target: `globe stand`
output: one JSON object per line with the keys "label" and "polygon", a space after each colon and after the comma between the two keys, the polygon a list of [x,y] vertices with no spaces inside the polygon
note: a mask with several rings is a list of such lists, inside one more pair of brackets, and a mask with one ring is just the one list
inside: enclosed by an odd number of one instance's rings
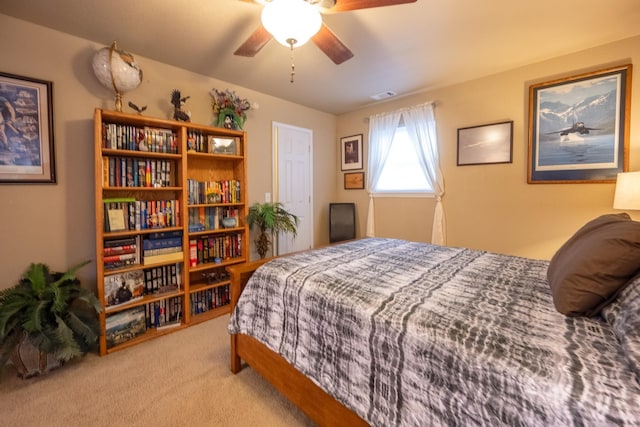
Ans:
{"label": "globe stand", "polygon": [[109,62],[111,66],[109,67],[109,71],[111,78],[111,82],[116,96],[115,101],[115,108],[116,112],[122,112],[122,95],[118,89],[116,85],[116,80],[114,75],[113,66],[113,55],[117,48],[115,40],[109,48]]}
{"label": "globe stand", "polygon": [[133,56],[129,53],[118,48],[115,41],[109,46],[101,49],[95,53],[92,64],[94,73],[102,85],[115,93],[115,112],[123,112],[123,94],[138,87],[142,81],[142,71],[137,65]]}
{"label": "globe stand", "polygon": [[118,112],[122,112],[122,95],[120,92],[116,91],[115,104],[115,111]]}

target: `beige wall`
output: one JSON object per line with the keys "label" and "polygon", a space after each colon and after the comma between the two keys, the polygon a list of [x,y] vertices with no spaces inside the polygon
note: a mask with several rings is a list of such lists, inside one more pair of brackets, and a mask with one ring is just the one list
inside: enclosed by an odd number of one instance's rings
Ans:
{"label": "beige wall", "polygon": [[[85,259],[95,260],[95,245],[93,163],[93,114],[95,107],[113,109],[112,94],[98,83],[91,70],[91,60],[94,52],[113,40],[98,44],[54,31],[0,14],[0,71],[53,82],[55,147],[57,175],[57,185],[0,185],[0,234],[2,240],[0,262],[0,289],[13,285],[30,262],[44,262],[59,271]],[[193,123],[212,124],[209,91],[212,87],[235,90],[239,95],[260,104],[259,110],[249,112],[245,129],[248,134],[249,202],[263,201],[265,192],[271,191],[271,121],[312,129],[314,137],[314,205],[319,211],[332,200],[335,192],[336,169],[335,116],[144,58],[133,52],[144,73],[144,82],[139,88],[125,96],[125,103],[130,100],[139,105],[148,105],[145,115],[170,119],[172,108],[169,102],[171,90],[175,88],[190,96],[185,108],[191,110]],[[314,217],[315,245],[328,243],[327,215],[320,212]],[[87,267],[78,274],[84,282],[96,284],[94,267]],[[124,111],[133,112],[126,106]]]}
{"label": "beige wall", "polygon": [[[367,120],[369,115],[432,100],[437,101],[436,113],[442,169],[445,177],[448,244],[539,258],[549,258],[563,241],[588,219],[610,211],[614,184],[548,184],[528,185],[526,181],[528,88],[530,84],[620,64],[637,62],[640,57],[640,37],[630,39],[451,87],[435,89],[336,117],[273,97],[153,61],[136,55],[145,75],[143,84],[124,98],[148,107],[148,116],[169,118],[171,111],[168,94],[176,87],[190,97],[185,107],[192,111],[194,123],[211,124],[208,91],[213,87],[236,90],[238,94],[260,104],[260,109],[249,113],[245,128],[249,136],[249,202],[260,201],[271,188],[271,123],[275,121],[312,129],[314,134],[314,228],[316,245],[328,243],[327,206],[330,201],[355,201],[358,205],[358,237],[365,234],[368,197],[363,190],[343,190],[343,175],[339,170],[338,137],[360,133],[364,135],[366,160]],[[31,260],[45,262],[58,270],[85,259],[94,259],[93,164],[92,117],[94,108],[112,108],[111,94],[94,79],[90,64],[93,53],[111,40],[98,44],[0,15],[0,71],[53,81],[55,146],[58,184],[54,185],[0,185],[0,237],[0,288],[12,286]],[[456,167],[456,128],[501,121],[514,120],[514,158],[512,164]],[[377,235],[429,241],[434,199],[376,199]],[[640,101],[638,90],[632,93],[630,170],[640,170],[640,110],[632,106]],[[93,268],[85,268],[79,275],[88,282],[96,281]],[[639,70],[633,72],[636,83]]]}
{"label": "beige wall", "polygon": [[[441,166],[445,179],[444,205],[447,221],[448,245],[462,246],[536,258],[549,259],[557,249],[576,229],[595,216],[612,211],[613,184],[527,184],[528,128],[528,87],[533,84],[623,64],[640,62],[640,36],[454,86],[431,90],[420,94],[383,103],[338,117],[338,137],[363,133],[366,153],[367,125],[365,118],[371,115],[429,101],[437,101],[436,114]],[[456,167],[457,128],[504,121],[514,120],[513,164]],[[376,235],[404,237],[429,242],[431,228],[423,224],[432,219],[433,199],[416,199],[400,201],[396,199],[376,199]],[[640,170],[640,94],[638,90],[640,66],[633,69],[633,81],[630,136],[630,170]],[[365,190],[343,190],[340,176],[337,186],[339,201],[356,201],[359,217],[358,236],[365,232],[368,199]]]}

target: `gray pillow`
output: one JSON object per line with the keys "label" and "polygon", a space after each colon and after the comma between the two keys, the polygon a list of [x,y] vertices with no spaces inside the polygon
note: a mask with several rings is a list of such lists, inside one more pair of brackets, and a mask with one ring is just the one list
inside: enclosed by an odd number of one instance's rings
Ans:
{"label": "gray pillow", "polygon": [[571,316],[592,316],[598,313],[640,269],[640,222],[632,221],[627,213],[603,215],[587,223],[574,234],[556,253],[550,261],[547,274],[553,297],[554,305],[559,312]]}

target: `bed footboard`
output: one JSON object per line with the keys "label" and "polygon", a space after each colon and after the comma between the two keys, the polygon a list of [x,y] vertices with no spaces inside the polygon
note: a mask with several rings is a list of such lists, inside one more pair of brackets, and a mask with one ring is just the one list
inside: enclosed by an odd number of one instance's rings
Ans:
{"label": "bed footboard", "polygon": [[[312,381],[297,370],[283,358],[258,341],[249,336],[241,334],[232,334],[230,347],[231,365],[231,370],[234,374],[242,370],[242,359],[271,384],[283,395],[304,412],[320,426],[345,426],[356,427],[369,425],[362,418],[329,395]],[[233,311],[244,288],[254,271],[269,259],[238,265],[226,268],[230,274],[231,310]]]}
{"label": "bed footboard", "polygon": [[[226,268],[230,275],[230,282],[231,312],[233,312],[240,296],[249,279],[255,270],[268,261],[270,259],[263,259],[259,261],[240,264],[229,267]],[[241,370],[241,360],[238,352],[237,339],[237,335],[233,334],[232,333],[230,346],[231,352],[231,371],[235,374]]]}

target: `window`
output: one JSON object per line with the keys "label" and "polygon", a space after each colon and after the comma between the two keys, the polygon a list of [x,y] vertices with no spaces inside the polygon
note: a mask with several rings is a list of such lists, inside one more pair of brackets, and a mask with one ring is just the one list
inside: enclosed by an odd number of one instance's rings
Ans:
{"label": "window", "polygon": [[403,126],[397,128],[385,163],[374,191],[376,193],[426,193],[431,194],[433,190],[425,177],[418,160],[418,156],[415,150],[415,146],[410,139],[405,127]]}

